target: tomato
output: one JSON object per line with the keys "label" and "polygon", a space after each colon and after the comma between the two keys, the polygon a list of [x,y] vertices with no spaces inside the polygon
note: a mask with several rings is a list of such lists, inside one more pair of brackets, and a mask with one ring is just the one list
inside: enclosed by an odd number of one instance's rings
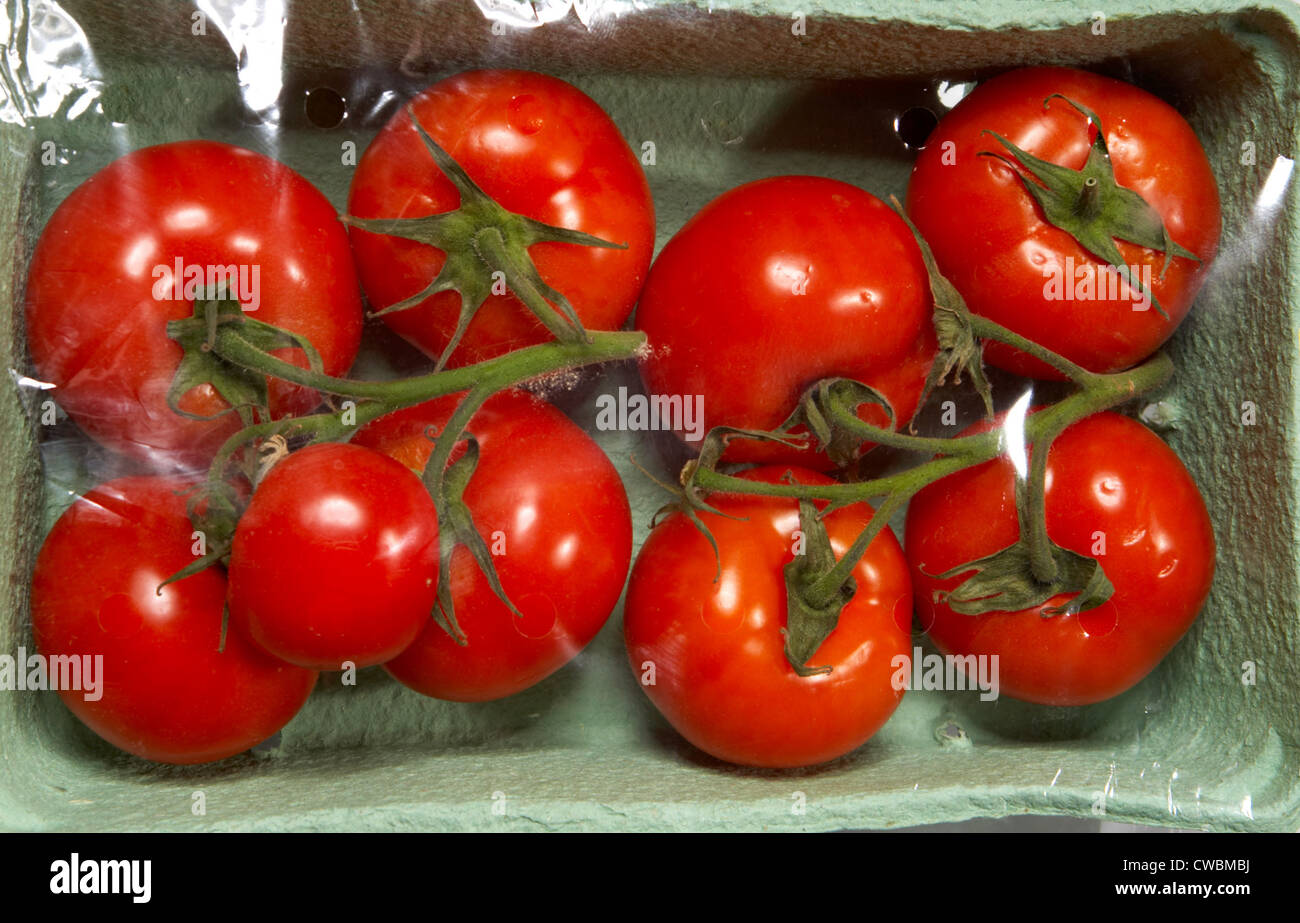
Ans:
{"label": "tomato", "polygon": [[[87,434],[108,447],[163,468],[200,466],[239,425],[234,413],[206,422],[183,417],[170,410],[165,398],[183,352],[166,334],[166,322],[192,314],[191,272],[202,272],[206,284],[209,268],[234,267],[244,307],[252,317],[306,336],[320,353],[326,373],[340,375],[348,370],[358,349],[362,320],[360,297],[346,234],[332,206],[311,184],[289,168],[260,154],[216,142],[187,141],[146,148],[120,157],[77,188],[54,212],[33,253],[25,300],[29,347],[37,376],[56,385],[54,397]],[[270,408],[276,417],[308,411],[319,401],[315,392],[274,380],[270,383]],[[227,406],[209,384],[194,389],[180,401],[186,412],[212,416]],[[306,368],[302,350],[278,350],[277,355]]]}
{"label": "tomato", "polygon": [[[893,713],[904,693],[893,681],[894,657],[910,657],[911,584],[902,551],[888,527],[875,539],[853,573],[858,589],[809,663],[832,666],[832,673],[799,677],[785,658],[786,593],[782,568],[791,560],[799,519],[796,501],[743,495],[715,495],[709,499],[724,515],[700,514],[719,544],[721,576],[715,583],[715,556],[706,538],[681,514],[672,515],[652,530],[633,567],[625,609],[624,632],[631,667],[653,703],[687,740],[718,759],[750,766],[783,768],[819,764],[852,751],[872,736]],[[830,513],[824,520],[836,556],[842,556],[872,518],[873,510],[864,503]],[[805,469],[767,467],[747,470],[741,477],[772,483],[791,469],[799,483],[828,484],[830,479]]]}
{"label": "tomato", "polygon": [[[603,627],[621,594],[630,562],[632,534],[629,504],[617,472],[597,444],[557,409],[523,391],[511,390],[492,396],[472,418],[468,428],[479,444],[480,458],[463,498],[490,553],[503,589],[524,617],[515,616],[496,596],[466,547],[456,548],[450,565],[451,596],[457,621],[468,644],[461,646],[438,624],[428,624],[414,643],[384,668],[400,682],[428,696],[458,701],[482,701],[508,696],[536,684],[574,658]],[[388,453],[413,469],[424,470],[432,448],[425,431],[440,432],[463,395],[450,395],[383,417],[364,428],[353,441]]]}
{"label": "tomato", "polygon": [[1192,625],[1209,591],[1214,572],[1215,542],[1206,506],[1192,478],[1172,450],[1140,423],[1113,412],[1086,418],[1066,429],[1052,444],[1047,462],[1046,519],[1048,536],[1061,547],[1099,560],[1115,591],[1109,601],[1092,610],[1044,617],[1042,607],[1062,605],[1070,596],[1058,596],[1036,608],[1012,613],[960,614],[934,598],[935,591],[954,588],[966,575],[940,581],[934,576],[1012,545],[1019,533],[1015,503],[1015,472],[1005,457],[956,473],[923,489],[912,500],[907,513],[905,545],[917,593],[917,613],[922,625],[943,653],[998,657],[1000,691],[1017,699],[1052,705],[1083,705],[1105,700],[1126,691],[1149,673]]}
{"label": "tomato", "polygon": [[397,655],[414,640],[433,612],[438,574],[438,532],[436,508],[423,483],[406,468],[380,453],[355,445],[323,443],[294,452],[274,466],[258,486],[237,527],[230,555],[230,615],[264,649],[290,662],[323,670],[340,670],[347,661],[359,668],[380,663]]}
{"label": "tomato", "polygon": [[[654,245],[654,207],[643,170],[614,123],[598,104],[570,84],[550,76],[518,70],[478,70],[452,76],[423,91],[410,102],[422,127],[462,167],[479,187],[506,209],[547,224],[582,231],[627,249],[611,249],[543,241],[527,249],[543,280],[566,296],[586,329],[621,329],[641,289]],[[411,218],[452,211],[460,205],[460,194],[434,164],[404,107],[374,138],[357,165],[349,196],[349,215],[361,218]],[[377,311],[421,293],[434,280],[445,262],[444,252],[428,244],[351,229],[360,278],[371,306]],[[551,339],[551,335],[509,291],[491,294],[468,328],[448,364],[465,365]],[[440,357],[457,325],[461,296],[448,290],[429,297],[417,306],[382,316],[392,329],[432,357]]]}
{"label": "tomato", "polygon": [[[636,326],[647,334],[652,350],[640,367],[650,393],[702,397],[705,427],[694,434],[676,425],[678,434],[698,448],[700,433],[716,425],[773,430],[793,412],[802,393],[820,379],[841,376],[863,381],[886,396],[900,424],[914,415],[936,349],[931,320],[932,301],[920,250],[905,223],[883,202],[850,184],[816,177],[784,176],[749,183],[721,195],[703,208],[668,242],[652,267],[637,313]],[[824,456],[751,441],[735,441],[725,457],[734,461],[785,461],[825,468],[830,464]],[[880,406],[862,406],[861,418],[884,427],[889,420]]]}
{"label": "tomato", "polygon": [[[1110,372],[1130,367],[1157,350],[1184,319],[1217,251],[1220,231],[1220,204],[1215,179],[1204,151],[1193,130],[1171,106],[1135,86],[1093,74],[1061,67],[1015,70],[980,85],[942,119],[917,159],[907,192],[907,210],[932,249],[939,268],[963,296],[969,308],[1095,372]],[[1010,165],[981,152],[1008,153],[988,131],[996,132],[1033,156],[1074,170],[1084,167],[1095,132],[1083,115],[1062,99],[1043,100],[1057,93],[1094,111],[1103,126],[1117,183],[1138,193],[1157,212],[1174,241],[1200,257],[1199,262],[1179,256],[1160,277],[1166,254],[1122,240],[1117,245],[1125,266],[1133,266],[1139,283],[1147,283],[1167,318],[1129,286],[1107,283],[1106,265],[1065,231],[1049,223]],[[984,353],[989,363],[1016,373],[1045,378],[1061,377],[1040,362],[1000,344],[990,344]]]}
{"label": "tomato", "polygon": [[94,691],[87,672],[81,672],[82,689],[59,689],[60,697],[79,719],[112,745],[149,760],[182,764],[208,762],[234,755],[274,735],[298,712],[315,684],[317,673],[276,660],[254,646],[237,627],[227,630],[221,651],[222,617],[228,582],[218,565],[157,590],[159,583],[194,561],[192,529],[182,493],[195,485],[177,478],[129,477],[104,483],[75,501],[53,526],[38,556],[32,587],[32,622],[37,648],[47,657],[103,658],[95,673],[103,683]]}

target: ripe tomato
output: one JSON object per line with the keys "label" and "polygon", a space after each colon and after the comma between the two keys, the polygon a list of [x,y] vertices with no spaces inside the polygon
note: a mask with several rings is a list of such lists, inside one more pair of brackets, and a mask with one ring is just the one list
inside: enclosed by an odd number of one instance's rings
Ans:
{"label": "ripe tomato", "polygon": [[[910,655],[912,591],[902,551],[888,527],[876,538],[854,571],[858,591],[809,663],[834,667],[831,673],[800,678],[785,658],[786,593],[782,568],[793,558],[794,536],[800,524],[795,500],[720,494],[709,501],[728,517],[700,514],[719,544],[721,578],[715,582],[715,556],[706,538],[681,514],[671,516],[652,530],[633,567],[625,610],[624,631],[631,667],[652,701],[674,727],[694,745],[720,759],[744,765],[781,768],[819,764],[852,751],[872,736],[892,714],[904,694],[892,681],[894,657]],[[873,516],[871,507],[861,503],[832,513],[824,519],[836,555],[841,557]],[[790,468],[768,467],[746,471],[742,477],[774,483]],[[799,483],[829,483],[829,479],[805,469],[793,469]]]}
{"label": "ripe tomato", "polygon": [[114,746],[146,759],[179,764],[209,762],[239,753],[277,733],[306,702],[318,674],[268,656],[233,627],[226,632],[224,650],[219,650],[227,585],[224,572],[218,565],[157,590],[159,583],[194,561],[192,529],[181,492],[195,485],[176,478],[132,477],[106,482],[77,500],[57,521],[38,555],[32,589],[32,617],[36,646],[45,657],[102,657],[100,690],[59,689],[61,698],[80,720]]}
{"label": "ripe tomato", "polygon": [[[608,115],[590,98],[566,82],[542,74],[512,70],[482,70],[457,74],[421,92],[411,103],[422,126],[483,190],[505,208],[546,224],[582,231],[615,244],[627,244],[624,250],[550,242],[534,243],[528,250],[543,280],[566,296],[587,329],[621,329],[637,299],[654,247],[654,209],[648,185],[637,159]],[[361,218],[412,218],[452,211],[460,205],[460,194],[435,165],[404,108],[376,136],[357,165],[349,196],[349,215]],[[371,306],[377,311],[418,294],[434,280],[446,260],[443,252],[427,244],[351,229],[360,278]],[[552,336],[510,292],[491,294],[469,326],[448,365],[465,365],[548,340]],[[460,295],[447,291],[433,295],[418,306],[384,315],[384,322],[433,358],[441,355],[458,323]]]}
{"label": "ripe tomato", "polygon": [[[340,375],[348,370],[358,349],[362,319],[360,299],[346,234],[332,206],[312,185],[288,167],[252,151],[206,140],[152,146],[120,157],[77,188],[54,212],[33,253],[26,294],[28,343],[38,376],[56,385],[55,398],[85,432],[100,443],[163,468],[200,466],[239,425],[233,413],[208,422],[184,418],[169,409],[165,397],[183,353],[166,335],[166,322],[192,313],[192,300],[186,293],[187,272],[235,267],[249,316],[307,337],[321,354],[325,373]],[[270,408],[276,417],[309,411],[319,401],[315,392],[273,379],[270,384]],[[180,403],[187,412],[214,415],[227,406],[209,384],[194,388]],[[307,367],[301,349],[277,351],[283,359]]]}
{"label": "ripe tomato", "polygon": [[[429,623],[414,643],[384,667],[398,681],[428,696],[458,701],[479,701],[502,698],[534,685],[566,664],[599,632],[619,599],[630,563],[632,534],[629,504],[616,471],[598,445],[554,407],[520,390],[493,395],[473,417],[467,430],[477,439],[481,455],[463,497],[492,558],[504,592],[524,616],[521,620],[498,599],[466,547],[456,548],[450,565],[451,593],[456,619],[468,642],[460,647],[440,625]],[[386,452],[413,469],[424,470],[432,448],[425,432],[441,430],[462,396],[452,395],[385,416],[359,431],[354,442]]]}
{"label": "ripe tomato", "polygon": [[1070,597],[1061,595],[1036,608],[1012,613],[960,614],[934,598],[935,591],[954,588],[965,574],[941,582],[933,576],[1011,545],[1019,534],[1015,503],[1015,472],[1007,457],[956,473],[923,489],[912,500],[907,513],[905,545],[917,593],[919,620],[944,654],[998,656],[1001,691],[1017,699],[1052,705],[1083,705],[1105,700],[1129,689],[1149,673],[1191,626],[1208,594],[1214,572],[1215,542],[1206,506],[1192,478],[1169,447],[1138,422],[1113,412],[1088,417],[1065,430],[1052,444],[1047,463],[1046,520],[1048,536],[1061,547],[1099,560],[1115,591],[1110,600],[1093,610],[1044,617],[1041,608],[1063,604]]}
{"label": "ripe tomato", "polygon": [[[711,201],[669,241],[652,267],[637,313],[636,326],[647,334],[652,350],[640,368],[651,393],[703,397],[704,432],[716,425],[772,430],[792,414],[803,391],[820,379],[844,375],[872,386],[888,399],[900,425],[914,415],[936,348],[931,319],[932,301],[921,253],[905,223],[883,202],[850,184],[817,177],[783,176],[745,184]],[[828,468],[826,457],[748,440],[732,443],[725,458],[734,461],[790,461]],[[863,405],[861,418],[884,427],[889,419],[880,407]],[[677,426],[678,434],[697,447],[699,442]]]}
{"label": "ripe tomato", "polygon": [[[907,191],[907,210],[932,249],[939,268],[966,300],[969,308],[1091,370],[1106,373],[1130,367],[1157,350],[1184,319],[1216,253],[1220,230],[1220,205],[1215,179],[1202,147],[1192,129],[1172,107],[1136,86],[1065,67],[1014,70],[980,85],[943,118],[918,157]],[[1107,284],[1104,293],[1097,283],[1108,278],[1102,262],[1065,231],[1049,223],[1010,165],[980,152],[1009,153],[988,131],[996,132],[1035,157],[1072,169],[1082,169],[1096,132],[1081,113],[1061,99],[1043,100],[1058,93],[1094,111],[1104,127],[1116,182],[1138,193],[1160,216],[1173,240],[1201,259],[1174,258],[1162,280],[1163,253],[1122,240],[1117,245],[1125,265],[1134,266],[1168,316],[1163,318],[1153,305],[1137,311],[1132,287]],[[1029,356],[991,343],[984,353],[990,363],[1018,374],[1059,379],[1060,375]]]}
{"label": "ripe tomato", "polygon": [[412,642],[433,612],[438,571],[437,509],[420,479],[385,455],[354,445],[327,443],[304,448],[279,462],[259,484],[236,530],[229,561],[231,618],[268,651],[289,662],[324,670],[340,670],[346,660],[361,668],[391,659]]}

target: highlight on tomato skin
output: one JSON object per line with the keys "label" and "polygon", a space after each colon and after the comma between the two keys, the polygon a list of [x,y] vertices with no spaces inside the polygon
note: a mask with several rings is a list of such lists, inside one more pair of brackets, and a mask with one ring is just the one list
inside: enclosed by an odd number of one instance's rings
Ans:
{"label": "highlight on tomato skin", "polygon": [[[172,764],[211,763],[243,752],[280,732],[306,702],[317,680],[316,671],[294,666],[266,654],[234,626],[222,631],[227,582],[223,567],[212,567],[159,589],[160,583],[195,560],[193,527],[186,514],[186,495],[198,487],[194,481],[171,477],[136,476],[107,481],[75,500],[56,522],[38,554],[32,585],[32,622],[37,651],[44,658],[76,658],[82,688],[59,688],[59,696],[78,719],[110,744],[143,759]],[[49,676],[67,668],[50,666]]]}
{"label": "highlight on tomato skin", "polygon": [[[146,147],[117,158],[75,189],[55,210],[33,250],[24,303],[27,340],[37,378],[51,384],[58,404],[94,441],[162,473],[205,467],[222,442],[239,429],[239,419],[210,384],[198,386],[180,398],[181,409],[209,420],[181,417],[167,405],[168,390],[182,358],[182,348],[167,336],[166,322],[190,316],[195,299],[221,291],[238,298],[248,316],[307,337],[319,353],[326,374],[344,375],[357,355],[363,319],[359,287],[346,232],[327,198],[293,169],[261,154],[219,142],[191,140]],[[268,383],[270,412],[276,418],[307,413],[321,401],[317,392],[273,378]],[[306,368],[308,363],[301,349],[285,349],[275,355]]]}
{"label": "highlight on tomato skin", "polygon": [[[451,594],[456,619],[467,643],[460,647],[441,625],[429,621],[407,649],[383,666],[388,673],[408,687],[431,697],[463,702],[501,699],[532,687],[569,663],[602,629],[617,604],[627,578],[632,548],[632,521],[626,491],[616,469],[596,442],[553,406],[524,391],[512,389],[495,394],[473,415],[467,428],[479,447],[477,467],[463,496],[477,530],[487,546],[503,590],[520,614],[513,613],[494,593],[480,567],[463,546],[454,551],[450,570]],[[427,433],[441,431],[463,395],[454,394],[387,415],[359,430],[353,442],[391,455],[413,470],[423,471],[433,449]]]}
{"label": "highlight on tomato skin", "polygon": [[[799,677],[785,657],[786,590],[782,569],[793,557],[800,522],[796,500],[729,494],[710,498],[722,515],[700,514],[717,541],[721,558],[716,559],[707,539],[680,513],[668,517],[652,531],[634,563],[625,607],[624,632],[629,664],[638,684],[670,724],[692,744],[718,759],[749,767],[784,768],[817,765],[854,751],[875,734],[895,711],[905,691],[896,680],[898,657],[911,658],[912,586],[903,552],[889,527],[878,535],[853,573],[858,590],[809,664],[831,666],[831,673]],[[832,513],[824,519],[836,554],[841,556],[873,516],[868,504],[855,504]],[[740,477],[774,482],[790,471],[799,483],[830,483],[829,478],[807,469],[771,466],[747,470]]]}
{"label": "highlight on tomato skin", "polygon": [[262,648],[285,661],[318,670],[343,670],[347,664],[360,668],[389,661],[410,645],[430,618],[437,592],[439,540],[437,510],[424,484],[409,470],[386,455],[358,445],[322,442],[288,454],[263,477],[236,529],[230,555],[230,617]]}
{"label": "highlight on tomato skin", "polygon": [[[1041,609],[968,615],[956,612],[942,599],[963,577],[940,580],[935,575],[995,552],[1016,541],[1015,470],[1006,456],[949,476],[922,489],[911,501],[906,518],[905,549],[915,585],[918,623],[943,654],[998,658],[1001,694],[1048,706],[1081,706],[1110,699],[1132,688],[1155,668],[1193,625],[1207,598],[1214,575],[1216,544],[1204,498],[1179,458],[1158,436],[1131,418],[1107,411],[1072,424],[1053,443],[1048,457],[1046,515],[1048,536],[1062,547],[1097,559],[1114,587],[1112,598],[1095,609],[1044,616]],[[1043,606],[1062,606],[1070,600],[1061,595]]]}
{"label": "highlight on tomato skin", "polygon": [[[635,326],[647,334],[651,350],[641,364],[642,378],[651,394],[702,395],[706,424],[773,431],[789,417],[806,389],[824,378],[847,377],[873,387],[889,401],[897,427],[906,424],[916,412],[937,347],[932,321],[932,299],[922,254],[906,224],[886,203],[853,185],[817,176],[780,176],[740,185],[707,203],[665,246],[653,264],[637,310]],[[740,439],[728,447],[725,459],[734,462],[788,463],[827,471],[833,465],[823,453]],[[859,416],[876,426],[889,426],[889,417],[881,407],[863,404]],[[698,437],[678,429],[678,436],[697,449]]]}

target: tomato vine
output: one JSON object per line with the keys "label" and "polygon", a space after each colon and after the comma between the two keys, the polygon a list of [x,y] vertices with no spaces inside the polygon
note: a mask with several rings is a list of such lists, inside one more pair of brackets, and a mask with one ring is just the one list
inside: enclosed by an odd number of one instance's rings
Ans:
{"label": "tomato vine", "polygon": [[[801,676],[823,671],[807,665],[854,593],[852,572],[886,524],[924,486],[1013,450],[1025,459],[1015,491],[1021,536],[1013,545],[935,576],[970,575],[946,597],[955,610],[970,614],[1037,606],[1060,594],[1074,594],[1066,608],[1044,608],[1044,616],[1095,608],[1114,592],[1099,562],[1054,544],[1045,526],[1045,462],[1052,442],[1070,424],[1154,390],[1172,377],[1173,365],[1163,353],[1126,372],[1095,373],[969,309],[956,289],[943,277],[924,238],[893,199],[920,248],[929,277],[938,352],[924,390],[967,377],[992,417],[991,389],[981,363],[986,341],[1013,347],[1054,369],[1074,384],[1075,392],[1030,416],[1026,402],[1018,406],[1021,445],[1009,446],[1006,429],[948,438],[926,437],[893,429],[894,414],[886,397],[865,384],[842,378],[825,379],[809,388],[788,420],[771,432],[715,426],[681,474],[677,506],[708,536],[699,512],[715,512],[707,497],[725,493],[797,498],[810,550],[787,565],[786,659]],[[247,425],[223,444],[209,470],[206,487],[190,506],[193,520],[219,537],[210,554],[170,579],[177,580],[226,556],[239,511],[226,482],[233,457],[242,450],[280,438],[300,445],[349,439],[363,423],[441,395],[467,392],[435,442],[423,479],[437,508],[440,530],[440,587],[436,618],[453,638],[464,644],[453,610],[447,573],[455,546],[467,546],[502,602],[515,614],[461,496],[475,466],[474,442],[455,464],[449,462],[473,414],[496,392],[542,376],[588,365],[634,358],[647,346],[643,333],[584,331],[569,309],[558,315],[547,300],[566,306],[562,294],[541,286],[516,258],[508,282],[558,339],[461,368],[447,369],[396,381],[359,381],[325,375],[306,341],[247,318],[234,300],[197,301],[192,317],[168,324],[168,335],[187,350],[173,389],[176,397],[206,379],[222,393],[254,400],[265,394],[266,375],[356,402],[346,414],[337,409],[285,420],[253,419],[246,404],[231,403]],[[482,246],[483,228],[510,228],[515,250],[525,252],[529,241],[511,215],[486,196],[416,122],[425,147],[465,197],[461,210],[447,218],[355,221],[359,227],[457,249],[460,257],[448,260],[450,277],[430,284],[460,291],[464,307],[459,330],[469,321],[479,289],[464,280],[482,277],[501,261],[502,248]],[[866,442],[930,456],[904,471],[862,481],[824,485],[748,480],[721,470],[727,444],[739,438],[821,449],[842,463]],[[829,511],[876,498],[884,499],[869,523],[840,559],[831,552],[822,521]],[[311,360],[307,369],[271,354],[270,349],[300,346]],[[857,415],[863,403],[883,407],[891,426],[872,425]],[[611,246],[575,232],[546,238],[581,245]],[[830,504],[819,512],[810,501]]]}

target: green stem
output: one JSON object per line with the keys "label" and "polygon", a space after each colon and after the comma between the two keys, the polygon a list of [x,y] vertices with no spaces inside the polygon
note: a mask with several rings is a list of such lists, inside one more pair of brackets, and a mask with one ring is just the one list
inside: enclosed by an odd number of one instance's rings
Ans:
{"label": "green stem", "polygon": [[491,384],[500,389],[557,371],[610,361],[633,359],[645,345],[645,335],[639,331],[592,331],[587,341],[546,343],[513,351],[502,356],[473,365],[393,381],[361,381],[337,378],[302,368],[258,349],[239,336],[237,325],[226,325],[218,329],[212,350],[226,361],[293,383],[341,396],[374,399],[396,409],[484,384]]}
{"label": "green stem", "polygon": [[1095,177],[1090,177],[1083,182],[1073,213],[1085,220],[1093,220],[1100,214],[1102,206],[1101,188],[1099,180]]}
{"label": "green stem", "polygon": [[442,480],[452,452],[469,422],[485,401],[491,397],[497,389],[477,385],[461,401],[441,432],[435,437],[433,450],[424,470],[424,481],[431,495],[440,502],[442,495]]}
{"label": "green stem", "polygon": [[910,499],[910,495],[900,491],[890,494],[882,505],[876,509],[867,527],[858,535],[853,544],[837,562],[834,567],[819,578],[804,591],[804,597],[813,607],[825,607],[841,595],[841,589],[851,577],[852,573],[875,539],[893,517]]}
{"label": "green stem", "polygon": [[522,349],[473,365],[395,381],[358,381],[336,378],[296,366],[257,348],[239,336],[237,325],[218,327],[211,346],[221,358],[236,365],[327,393],[360,399],[353,424],[343,424],[341,414],[334,410],[283,421],[268,421],[243,428],[228,439],[218,451],[209,469],[209,480],[221,480],[234,453],[253,440],[280,433],[287,435],[310,433],[314,440],[346,440],[357,428],[388,413],[444,395],[469,390],[495,392],[550,373],[597,363],[635,358],[646,342],[643,332],[592,332],[589,342],[565,343],[552,342]]}
{"label": "green stem", "polygon": [[1056,579],[1058,568],[1046,528],[1046,506],[1045,485],[1047,460],[1051,444],[1064,426],[1059,426],[1040,434],[1032,443],[1030,465],[1025,477],[1017,479],[1016,487],[1017,501],[1017,511],[1022,539],[1028,548],[1030,569],[1034,579],[1041,583],[1050,583]]}
{"label": "green stem", "polygon": [[[698,466],[692,471],[691,484],[706,491],[792,498],[823,499],[840,503],[851,503],[898,492],[913,494],[926,485],[956,472],[990,460],[999,453],[997,430],[989,432],[944,440],[944,455],[905,471],[857,483],[821,485],[758,482],[723,474],[711,468]],[[1026,422],[1026,441],[1033,444],[1083,418],[1118,405],[1163,385],[1172,376],[1173,364],[1164,353],[1160,353],[1142,365],[1127,372],[1098,375],[1091,373],[1088,385],[1057,403],[1029,416]]]}
{"label": "green stem", "polygon": [[909,451],[923,452],[927,454],[953,456],[978,454],[984,457],[991,457],[986,453],[996,449],[997,432],[984,433],[966,437],[919,437],[875,426],[862,420],[851,408],[837,404],[826,408],[830,422],[862,440]]}
{"label": "green stem", "polygon": [[1031,340],[1016,333],[984,317],[972,314],[970,320],[972,329],[976,336],[982,339],[1001,342],[1033,357],[1050,366],[1081,386],[1095,384],[1106,376],[1092,372]]}
{"label": "green stem", "polygon": [[[833,404],[824,409],[834,425],[862,440],[899,449],[942,455],[985,453],[990,447],[986,438],[979,436],[964,439],[921,437],[875,426],[860,419],[853,408]],[[979,337],[999,341],[1018,349],[1053,367],[1084,388],[1104,389],[1113,386],[1114,377],[1091,372],[1029,340],[985,318],[972,316],[972,328]]]}
{"label": "green stem", "polygon": [[720,473],[713,469],[702,467],[695,469],[691,479],[692,485],[710,493],[725,493],[767,496],[800,499],[822,499],[841,504],[865,501],[897,491],[908,491],[915,482],[923,485],[995,457],[997,453],[995,448],[984,455],[969,455],[960,454],[937,458],[900,473],[860,482],[819,485],[762,483]]}
{"label": "green stem", "polygon": [[[845,554],[800,592],[801,602],[814,612],[830,606],[851,586],[853,570],[892,517],[923,487],[961,470],[992,460],[1002,450],[999,430],[950,439],[934,440],[895,434],[861,422],[851,408],[832,407],[835,425],[846,425],[869,438],[904,448],[930,451],[937,456],[906,471],[858,483],[823,485],[805,485],[783,481],[775,483],[757,482],[721,474],[710,466],[692,465],[684,482],[687,491],[725,492],[805,499],[822,499],[843,506],[881,496],[887,497]],[[1046,533],[1045,498],[1046,463],[1052,441],[1072,423],[1163,385],[1172,376],[1173,364],[1162,352],[1132,371],[1102,375],[1086,373],[1079,391],[1026,419],[1024,440],[1032,447],[1029,473],[1017,483],[1017,511],[1033,580],[1050,585],[1059,575],[1052,544]]]}
{"label": "green stem", "polygon": [[502,271],[510,282],[510,289],[515,295],[546,327],[561,342],[575,342],[583,340],[583,331],[561,315],[550,303],[534,281],[516,247],[511,248],[498,228],[488,227],[478,232],[473,239],[473,246],[479,257],[490,270]]}

